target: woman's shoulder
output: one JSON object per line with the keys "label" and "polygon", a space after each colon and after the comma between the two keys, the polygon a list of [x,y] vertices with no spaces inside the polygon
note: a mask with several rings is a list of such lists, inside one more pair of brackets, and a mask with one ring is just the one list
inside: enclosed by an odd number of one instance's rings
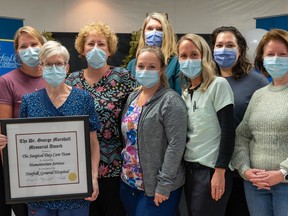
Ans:
{"label": "woman's shoulder", "polygon": [[137,87],[138,85],[137,81],[136,80],[128,69],[121,67],[111,67],[111,73],[109,77],[108,78],[109,81],[111,81],[113,80],[119,83],[121,83],[127,86],[128,86],[133,89]]}
{"label": "woman's shoulder", "polygon": [[76,71],[69,73],[68,77],[80,77],[80,75],[83,71],[84,70],[80,70]]}
{"label": "woman's shoulder", "polygon": [[252,69],[244,79],[242,82],[244,84],[248,86],[246,87],[250,86],[256,90],[265,86],[269,84],[269,81],[265,76],[254,69]]}
{"label": "woman's shoulder", "polygon": [[178,56],[175,54],[174,54],[170,56],[169,63],[172,62],[173,63],[174,62],[178,62]]}
{"label": "woman's shoulder", "polygon": [[90,95],[86,90],[75,87],[72,87],[72,89],[71,93],[74,95],[79,95],[85,97],[89,97],[90,99]]}
{"label": "woman's shoulder", "polygon": [[166,102],[167,101],[170,104],[179,105],[180,102],[180,105],[184,104],[183,98],[174,90],[170,88],[165,87],[165,88],[162,89],[163,93],[162,94],[163,100],[164,98]]}
{"label": "woman's shoulder", "polygon": [[14,70],[7,72],[9,73],[3,74],[4,75],[0,76],[0,80],[1,84],[4,83],[17,83],[17,79],[18,80],[24,79],[24,75],[25,76],[23,72],[22,73],[20,69],[16,69]]}
{"label": "woman's shoulder", "polygon": [[168,66],[167,64],[166,71],[168,68],[172,69],[170,68],[179,69],[179,65],[178,56],[176,55],[171,55],[169,59]]}
{"label": "woman's shoulder", "polygon": [[234,95],[233,94],[233,92],[229,83],[224,77],[215,76],[213,81],[212,82],[209,86],[207,90],[208,95],[209,94],[213,94],[214,95],[215,93],[219,95],[224,94]]}
{"label": "woman's shoulder", "polygon": [[231,87],[230,86],[228,82],[224,77],[216,76],[215,76],[212,82],[209,87],[212,86],[227,86]]}
{"label": "woman's shoulder", "polygon": [[131,102],[141,91],[142,90],[138,89],[133,91],[129,94],[127,101],[129,104],[129,100]]}
{"label": "woman's shoulder", "polygon": [[267,80],[268,83],[268,81],[266,77],[261,73],[257,71],[254,69],[252,69],[248,74],[248,75],[247,77],[254,80],[263,80],[263,79]]}
{"label": "woman's shoulder", "polygon": [[215,83],[219,82],[222,83],[220,82],[225,82],[226,84],[227,80],[223,77],[219,76],[214,76],[213,82],[217,82]]}
{"label": "woman's shoulder", "polygon": [[111,71],[112,73],[116,73],[120,75],[121,76],[125,75],[130,73],[131,72],[127,69],[123,67],[111,67]]}
{"label": "woman's shoulder", "polygon": [[248,74],[250,77],[256,78],[260,78],[265,77],[262,73],[257,71],[257,70],[253,68],[253,69],[250,70]]}
{"label": "woman's shoulder", "polygon": [[133,59],[128,63],[127,68],[133,75],[134,77],[135,75],[135,70],[136,62],[136,58]]}
{"label": "woman's shoulder", "polygon": [[136,59],[137,58],[132,58],[134,59],[130,60],[127,66],[127,69],[131,68],[133,64],[134,65],[135,65]]}
{"label": "woman's shoulder", "polygon": [[166,95],[170,97],[174,97],[181,98],[181,96],[174,90],[168,87],[164,87],[163,90],[165,94]]}
{"label": "woman's shoulder", "polygon": [[267,94],[269,91],[269,86],[272,84],[269,84],[265,86],[256,90],[253,94],[249,103],[255,103],[253,102],[258,101],[262,99],[263,97],[263,96],[267,95]]}
{"label": "woman's shoulder", "polygon": [[166,111],[164,112],[171,113],[167,115],[172,115],[177,116],[178,120],[181,120],[182,117],[186,118],[187,114],[186,111],[187,113],[186,105],[183,99],[175,90],[167,88],[165,88],[164,91],[164,93],[162,97],[162,102],[160,103],[163,111],[164,110]]}
{"label": "woman's shoulder", "polygon": [[73,87],[71,93],[69,97],[71,99],[68,101],[77,101],[77,104],[80,104],[78,105],[84,107],[89,106],[94,107],[94,99],[86,90],[77,88],[78,87]]}
{"label": "woman's shoulder", "polygon": [[77,83],[80,82],[81,75],[83,71],[84,70],[80,70],[78,71],[72,72],[67,76],[65,81],[66,83],[67,84],[71,86],[73,86]]}
{"label": "woman's shoulder", "polygon": [[256,90],[253,94],[253,95],[257,96],[258,95],[259,96],[267,93],[268,90],[269,92],[269,86],[272,84],[269,84],[265,86]]}
{"label": "woman's shoulder", "polygon": [[22,100],[34,100],[40,97],[38,96],[46,92],[46,89],[44,88],[40,90],[34,92],[28,93],[24,95],[23,96]]}
{"label": "woman's shoulder", "polygon": [[80,78],[80,77],[83,72],[83,70],[77,70],[79,71],[75,71],[70,73],[69,74],[66,79],[75,79]]}

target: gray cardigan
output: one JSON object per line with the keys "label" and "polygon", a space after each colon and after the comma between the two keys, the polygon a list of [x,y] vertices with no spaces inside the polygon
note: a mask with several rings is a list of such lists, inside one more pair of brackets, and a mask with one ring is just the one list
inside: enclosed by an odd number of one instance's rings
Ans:
{"label": "gray cardigan", "polygon": [[[145,194],[149,196],[154,196],[156,192],[165,196],[169,196],[171,192],[177,189],[185,183],[185,171],[182,159],[186,143],[187,123],[187,112],[185,104],[181,97],[172,89],[161,87],[143,107],[138,124],[137,138],[139,159],[143,174],[143,179]],[[134,99],[138,96],[141,91],[135,91],[129,96],[122,113],[122,118],[126,113],[129,106]]]}

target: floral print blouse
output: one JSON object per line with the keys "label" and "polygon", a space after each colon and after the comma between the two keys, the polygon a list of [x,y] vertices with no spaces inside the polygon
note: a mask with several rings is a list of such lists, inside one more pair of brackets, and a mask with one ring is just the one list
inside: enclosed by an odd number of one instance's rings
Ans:
{"label": "floral print blouse", "polygon": [[84,70],[71,73],[66,79],[67,84],[74,87],[86,90],[94,99],[94,103],[101,125],[101,129],[97,131],[97,134],[100,146],[99,178],[106,177],[120,177],[122,163],[121,158],[122,145],[120,131],[120,112],[125,103],[128,96],[138,84],[129,71],[120,67],[110,67],[99,81],[92,86],[89,85],[85,79],[84,75]]}
{"label": "floral print blouse", "polygon": [[144,190],[142,175],[142,170],[139,161],[137,142],[137,131],[138,123],[142,109],[142,108],[137,105],[138,98],[136,98],[131,104],[128,109],[122,121],[121,128],[125,143],[125,147],[122,151],[122,157],[123,161],[121,179],[127,184],[136,189],[140,190]]}

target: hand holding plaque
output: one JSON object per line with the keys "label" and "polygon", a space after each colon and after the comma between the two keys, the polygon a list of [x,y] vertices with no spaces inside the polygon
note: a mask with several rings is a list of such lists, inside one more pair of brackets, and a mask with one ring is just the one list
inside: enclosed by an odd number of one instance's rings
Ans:
{"label": "hand holding plaque", "polygon": [[25,202],[36,200],[45,200],[81,198],[89,197],[92,193],[91,172],[91,164],[89,134],[87,127],[87,116],[74,116],[72,117],[40,118],[20,119],[9,119],[1,121],[3,134],[7,134],[9,144],[4,150],[4,164],[5,182],[7,190],[6,193],[6,203]]}

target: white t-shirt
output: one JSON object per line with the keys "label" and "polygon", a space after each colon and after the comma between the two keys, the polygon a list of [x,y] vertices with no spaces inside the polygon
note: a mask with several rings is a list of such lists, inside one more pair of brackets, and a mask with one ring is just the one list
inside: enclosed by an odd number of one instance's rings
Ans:
{"label": "white t-shirt", "polygon": [[219,122],[217,116],[217,112],[226,106],[230,104],[234,104],[234,99],[232,90],[227,80],[221,77],[216,77],[205,92],[203,92],[198,89],[193,94],[192,101],[190,95],[187,90],[184,91],[182,96],[186,104],[188,112],[188,130],[187,134],[188,140],[186,146],[184,157],[184,160],[190,162],[198,162],[203,165],[213,168],[215,166],[219,151],[221,135],[221,130]]}

